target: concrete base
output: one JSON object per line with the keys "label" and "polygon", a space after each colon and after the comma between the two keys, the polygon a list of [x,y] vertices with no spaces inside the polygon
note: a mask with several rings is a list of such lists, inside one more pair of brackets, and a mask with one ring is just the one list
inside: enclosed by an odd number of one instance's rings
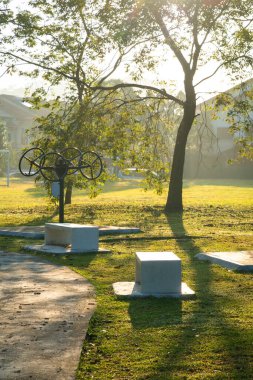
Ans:
{"label": "concrete base", "polygon": [[44,253],[59,254],[69,254],[88,253],[108,253],[111,251],[101,248],[97,250],[86,250],[88,251],[73,249],[70,247],[72,246],[68,247],[54,245],[38,244],[34,245],[30,245],[24,246],[24,249],[31,251],[35,251]]}
{"label": "concrete base", "polygon": [[194,256],[200,260],[204,260],[209,261],[213,263],[221,265],[221,266],[232,270],[241,271],[253,271],[253,251],[237,251],[233,252],[218,252],[200,253]]}
{"label": "concrete base", "polygon": [[186,283],[182,283],[181,286],[181,292],[179,293],[153,293],[155,292],[144,293],[141,291],[141,287],[138,283],[132,282],[118,282],[113,284],[113,286],[114,294],[119,297],[128,298],[143,298],[151,296],[159,298],[163,297],[172,298],[176,298],[185,300],[186,299],[191,299],[195,298],[195,292],[191,289],[188,287]]}

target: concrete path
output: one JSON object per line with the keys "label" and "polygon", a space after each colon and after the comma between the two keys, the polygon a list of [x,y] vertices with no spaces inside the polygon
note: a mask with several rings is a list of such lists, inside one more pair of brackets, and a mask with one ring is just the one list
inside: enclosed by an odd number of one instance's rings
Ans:
{"label": "concrete path", "polygon": [[67,268],[49,263],[40,258],[25,254],[8,253],[0,252],[0,380],[25,380],[29,379],[40,380],[67,380],[74,379],[83,343],[90,318],[95,309],[94,289],[84,278]]}

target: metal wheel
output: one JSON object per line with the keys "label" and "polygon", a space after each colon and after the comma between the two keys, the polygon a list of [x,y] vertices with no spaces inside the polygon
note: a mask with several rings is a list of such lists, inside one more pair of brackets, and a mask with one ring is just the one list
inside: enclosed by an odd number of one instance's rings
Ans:
{"label": "metal wheel", "polygon": [[57,181],[65,176],[68,170],[68,161],[64,159],[64,157],[59,153],[54,152],[50,152],[42,156],[40,166],[40,171],[42,175],[46,180],[51,181]]}
{"label": "metal wheel", "polygon": [[40,169],[40,165],[42,162],[42,158],[44,154],[43,150],[39,148],[32,148],[24,152],[19,161],[19,170],[22,175],[27,176],[33,176],[39,173]]}
{"label": "metal wheel", "polygon": [[99,155],[94,152],[90,151],[88,151],[83,153],[79,161],[79,169],[81,173],[86,179],[91,180],[97,179],[101,174],[103,167],[102,161]]}
{"label": "metal wheel", "polygon": [[82,153],[78,148],[74,147],[69,147],[71,148],[66,148],[62,150],[60,154],[61,154],[68,163],[68,173],[66,174],[70,175],[76,173],[78,170],[78,166]]}

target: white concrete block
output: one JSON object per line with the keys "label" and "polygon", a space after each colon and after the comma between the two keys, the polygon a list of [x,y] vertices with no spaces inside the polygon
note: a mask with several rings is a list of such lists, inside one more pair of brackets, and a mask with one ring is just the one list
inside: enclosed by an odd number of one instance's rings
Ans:
{"label": "white concrete block", "polygon": [[135,281],[140,287],[140,292],[143,294],[164,294],[168,293],[173,294],[181,294],[181,259],[176,256],[173,252],[136,252],[136,272]]}
{"label": "white concrete block", "polygon": [[71,246],[71,251],[98,251],[98,247],[99,231],[98,227],[94,226],[87,225],[83,225],[71,223],[45,223],[45,245]]}

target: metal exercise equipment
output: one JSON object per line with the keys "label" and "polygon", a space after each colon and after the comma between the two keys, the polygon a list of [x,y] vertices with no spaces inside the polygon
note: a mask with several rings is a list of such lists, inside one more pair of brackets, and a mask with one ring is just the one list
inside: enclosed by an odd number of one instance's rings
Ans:
{"label": "metal exercise equipment", "polygon": [[101,175],[103,168],[101,157],[96,153],[92,151],[87,151],[83,153],[77,148],[66,148],[60,152],[53,152],[45,153],[42,149],[35,147],[24,152],[19,161],[19,170],[22,175],[30,177],[41,174],[44,179],[51,182],[58,182],[60,187],[59,202],[59,222],[64,223],[64,180],[66,175],[71,175],[81,173],[82,176],[88,180],[95,180]]}

